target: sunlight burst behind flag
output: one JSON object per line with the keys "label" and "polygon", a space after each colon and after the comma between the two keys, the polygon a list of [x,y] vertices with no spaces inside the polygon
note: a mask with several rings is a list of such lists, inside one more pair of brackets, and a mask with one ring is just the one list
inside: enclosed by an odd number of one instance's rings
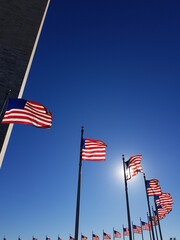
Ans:
{"label": "sunlight burst behind flag", "polygon": [[99,140],[95,140],[89,139],[85,138],[87,139],[83,139],[82,156],[82,160],[85,161],[105,161],[106,153],[106,144],[103,142]]}
{"label": "sunlight burst behind flag", "polygon": [[129,180],[133,177],[137,175],[139,171],[140,172],[142,173],[143,172],[141,164],[142,156],[143,155],[137,155],[135,156],[130,157],[130,158],[126,163],[126,179]]}
{"label": "sunlight burst behind flag", "polygon": [[9,99],[8,106],[3,119],[1,123],[4,124],[23,124],[33,126],[39,128],[51,128],[52,122],[52,114],[41,104],[34,102],[22,99]]}

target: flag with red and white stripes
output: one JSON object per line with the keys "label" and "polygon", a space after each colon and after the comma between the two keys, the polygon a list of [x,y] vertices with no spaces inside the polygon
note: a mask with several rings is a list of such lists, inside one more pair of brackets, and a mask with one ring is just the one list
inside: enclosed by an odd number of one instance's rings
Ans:
{"label": "flag with red and white stripes", "polygon": [[143,231],[144,230],[150,230],[150,225],[147,223],[143,221],[141,221]]}
{"label": "flag with red and white stripes", "polygon": [[114,238],[121,238],[121,236],[120,232],[119,232],[115,230],[114,231]]}
{"label": "flag with red and white stripes", "polygon": [[133,225],[133,232],[137,234],[141,234],[142,232],[141,227],[136,225]]}
{"label": "flag with red and white stripes", "polygon": [[81,234],[81,240],[87,240],[88,238],[86,236]]}
{"label": "flag with red and white stripes", "polygon": [[126,167],[126,179],[129,180],[133,177],[137,175],[139,171],[140,172],[142,173],[143,172],[141,164],[142,156],[143,155],[137,155],[135,156],[130,157],[130,158],[126,163],[125,161]]}
{"label": "flag with red and white stripes", "polygon": [[173,201],[171,195],[168,193],[162,193],[162,195],[158,196],[155,197],[156,202],[157,206],[162,205],[167,206],[168,205],[172,205],[173,203]]}
{"label": "flag with red and white stripes", "polygon": [[103,142],[99,140],[93,140],[89,139],[85,138],[87,139],[83,139],[82,156],[82,160],[85,161],[97,161],[97,162],[101,161],[105,161],[106,153],[106,144]]}
{"label": "flag with red and white stripes", "polygon": [[146,180],[146,184],[147,192],[148,196],[160,196],[162,194],[160,184],[159,186],[159,181],[157,179],[153,179],[151,180]]}
{"label": "flag with red and white stripes", "polygon": [[108,234],[104,232],[103,233],[103,238],[106,239],[111,239],[111,236]]}
{"label": "flag with red and white stripes", "polygon": [[123,232],[124,236],[129,236],[129,229],[127,228],[123,228]]}
{"label": "flag with red and white stripes", "polygon": [[52,122],[52,114],[41,104],[34,102],[22,99],[9,99],[8,106],[3,119],[1,123],[4,124],[23,124],[32,126],[40,128],[51,128]]}
{"label": "flag with red and white stripes", "polygon": [[99,236],[95,234],[92,234],[92,239],[95,240],[99,240]]}

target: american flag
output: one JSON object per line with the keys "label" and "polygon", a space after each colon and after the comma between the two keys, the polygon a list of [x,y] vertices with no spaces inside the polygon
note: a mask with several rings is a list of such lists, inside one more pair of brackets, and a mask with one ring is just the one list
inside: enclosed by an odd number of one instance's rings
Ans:
{"label": "american flag", "polygon": [[134,156],[130,157],[130,158],[126,163],[126,179],[129,180],[133,177],[137,175],[139,171],[140,172],[143,172],[141,164],[142,156],[143,155],[138,155]]}
{"label": "american flag", "polygon": [[87,240],[87,237],[83,235],[81,235],[81,240]]}
{"label": "american flag", "polygon": [[22,99],[9,99],[8,106],[3,119],[1,123],[4,124],[11,124],[9,123],[16,124],[23,124],[33,126],[40,128],[51,128],[52,122],[52,114],[41,104],[34,102]]}
{"label": "american flag", "polygon": [[125,236],[129,236],[129,229],[127,228],[123,228],[124,237]]}
{"label": "american flag", "polygon": [[141,234],[142,232],[141,227],[136,225],[133,225],[133,232],[137,234]]}
{"label": "american flag", "polygon": [[167,209],[171,209],[172,211],[172,207],[173,201],[171,195],[168,193],[161,193],[163,194],[159,196],[155,196],[155,198],[157,206],[161,205],[162,206],[166,207]]}
{"label": "american flag", "polygon": [[99,240],[99,236],[95,234],[92,234],[92,239],[95,240]]}
{"label": "american flag", "polygon": [[146,184],[147,192],[148,196],[160,196],[162,194],[160,184],[159,186],[159,181],[157,179],[153,179],[151,180],[146,180]]}
{"label": "american flag", "polygon": [[120,232],[119,232],[115,230],[114,231],[114,238],[121,238],[121,236]]}
{"label": "american flag", "polygon": [[160,204],[158,207],[157,205],[158,216],[160,217],[164,217],[162,216],[166,217],[164,216],[169,213],[167,209],[162,207]]}
{"label": "american flag", "polygon": [[106,144],[103,142],[99,140],[83,139],[82,157],[82,160],[87,161],[105,161],[106,151]]}
{"label": "american flag", "polygon": [[103,238],[106,239],[111,239],[111,236],[108,234],[104,232],[103,233]]}
{"label": "american flag", "polygon": [[147,223],[143,221],[141,221],[143,231],[144,230],[150,230],[150,225]]}
{"label": "american flag", "polygon": [[[152,225],[155,226],[158,224],[157,217],[158,216],[152,216],[151,220],[152,218]],[[151,227],[151,225],[150,216],[148,216],[150,224]]]}

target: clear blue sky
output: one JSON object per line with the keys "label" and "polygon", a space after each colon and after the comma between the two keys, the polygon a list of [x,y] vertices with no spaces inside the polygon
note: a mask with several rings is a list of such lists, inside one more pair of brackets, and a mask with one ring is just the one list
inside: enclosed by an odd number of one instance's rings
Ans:
{"label": "clear blue sky", "polygon": [[[102,140],[108,145],[106,163],[83,163],[82,172],[80,223],[79,232],[91,238],[92,230],[102,238],[102,230],[112,235],[112,227],[122,233],[122,224],[127,225],[126,204],[122,171],[122,154],[125,154],[126,161],[131,155],[142,154],[142,166],[148,180],[154,178],[159,179],[162,191],[171,193],[174,201],[173,210],[161,223],[162,232],[165,240],[172,236],[180,240],[179,219],[180,211],[179,174],[180,162],[179,164],[180,149],[179,145],[180,133],[180,6],[179,0],[165,1],[97,1],[52,0],[46,18],[23,96],[23,98],[44,104],[53,113],[53,125],[51,130],[44,130],[21,125],[14,126],[0,174],[0,240],[5,234],[8,240],[16,239],[20,234],[23,240],[31,239],[33,235],[40,240],[45,238],[46,234],[54,240],[59,233],[63,240],[68,240],[69,234],[74,235],[75,216],[81,125],[85,127],[84,136],[89,138]],[[146,222],[147,206],[143,178],[140,173],[137,177],[128,182],[131,216],[134,224],[138,225],[140,216]],[[136,240],[141,240],[140,236],[135,235]],[[147,232],[144,239],[150,239]]]}

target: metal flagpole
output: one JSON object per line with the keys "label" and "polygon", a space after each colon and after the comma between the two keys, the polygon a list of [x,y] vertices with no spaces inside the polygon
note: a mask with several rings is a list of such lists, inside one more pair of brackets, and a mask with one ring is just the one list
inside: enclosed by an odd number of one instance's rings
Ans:
{"label": "metal flagpole", "polygon": [[152,210],[154,219],[155,227],[156,239],[158,240],[158,237],[156,224],[156,220],[153,208],[152,206]]}
{"label": "metal flagpole", "polygon": [[132,222],[132,230],[133,236],[133,240],[135,240],[134,230],[133,225],[133,220]]}
{"label": "metal flagpole", "polygon": [[123,228],[123,240],[125,240],[124,231],[124,225],[122,226]]}
{"label": "metal flagpole", "polygon": [[152,236],[153,240],[155,240],[154,232],[152,222],[151,210],[150,209],[149,197],[147,193],[146,179],[145,174],[146,173],[143,173],[144,177],[145,187],[146,191],[147,201],[149,213],[151,225]]}
{"label": "metal flagpole", "polygon": [[79,220],[80,204],[80,197],[81,181],[81,176],[82,160],[82,154],[83,142],[83,138],[84,128],[82,125],[81,130],[81,137],[80,152],[79,168],[78,184],[77,197],[76,211],[76,215],[75,230],[75,240],[78,240],[78,236],[79,224]]}
{"label": "metal flagpole", "polygon": [[143,231],[141,218],[140,217],[140,222],[141,226],[140,224],[141,228],[142,236],[142,240],[144,240],[144,238]]}
{"label": "metal flagpole", "polygon": [[131,224],[130,214],[129,205],[128,192],[127,181],[125,171],[125,159],[123,154],[122,156],[123,163],[124,175],[125,187],[126,199],[127,213],[128,220],[129,234],[129,240],[132,240]]}
{"label": "metal flagpole", "polygon": [[149,226],[149,232],[150,240],[152,240],[151,233],[150,227],[151,228],[152,227],[150,223],[149,224],[148,212],[147,215],[147,219]]}
{"label": "metal flagpole", "polygon": [[11,94],[11,89],[9,89],[6,95],[6,97],[3,105],[0,113],[0,123],[1,123],[4,116],[3,115],[5,114],[3,114],[7,105],[7,103],[9,98],[10,92]]}
{"label": "metal flagpole", "polygon": [[160,239],[163,240],[161,229],[160,224],[158,212],[157,206],[155,198],[155,195],[154,198],[154,202],[157,216],[158,224],[159,229]]}

